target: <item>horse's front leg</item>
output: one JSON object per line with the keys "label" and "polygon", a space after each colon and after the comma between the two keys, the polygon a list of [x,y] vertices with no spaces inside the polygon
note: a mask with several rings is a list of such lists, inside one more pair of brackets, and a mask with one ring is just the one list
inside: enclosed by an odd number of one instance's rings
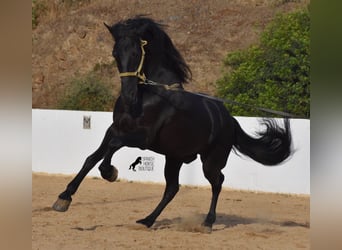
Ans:
{"label": "horse's front leg", "polygon": [[111,164],[111,160],[114,153],[122,147],[125,146],[138,147],[142,148],[146,148],[146,137],[145,132],[141,133],[141,132],[137,133],[127,134],[123,136],[117,136],[113,137],[109,143],[108,151],[105,155],[104,159],[99,167],[100,172],[103,179],[105,179],[110,182],[114,182],[117,179],[118,175],[118,170],[112,165]]}
{"label": "horse's front leg", "polygon": [[109,147],[112,139],[115,134],[115,129],[113,123],[108,129],[102,142],[98,149],[92,154],[88,156],[82,168],[72,181],[68,184],[66,190],[60,194],[56,202],[52,206],[54,210],[62,212],[66,211],[69,207],[72,200],[71,196],[76,192],[83,179],[96,164],[98,162],[105,156],[110,154],[110,157],[114,153],[113,149]]}
{"label": "horse's front leg", "polygon": [[121,148],[121,146],[113,147],[109,146],[109,148],[102,162],[99,167],[99,170],[101,174],[102,178],[110,182],[114,182],[117,179],[118,175],[118,170],[112,165],[111,164],[111,160],[114,153]]}

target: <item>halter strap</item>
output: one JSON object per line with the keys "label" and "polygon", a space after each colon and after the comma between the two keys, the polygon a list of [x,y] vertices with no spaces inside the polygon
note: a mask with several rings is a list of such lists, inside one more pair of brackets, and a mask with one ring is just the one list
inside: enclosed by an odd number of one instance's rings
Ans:
{"label": "halter strap", "polygon": [[146,79],[146,81],[141,83],[142,84],[146,85],[150,85],[155,86],[162,87],[167,90],[183,90],[182,85],[179,83],[174,83],[167,85],[152,81],[153,80]]}
{"label": "halter strap", "polygon": [[122,77],[128,77],[132,76],[133,77],[137,77],[144,82],[146,81],[146,77],[144,73],[143,71],[142,73],[142,69],[145,57],[145,52],[144,47],[147,43],[147,41],[145,40],[140,40],[141,42],[141,49],[142,53],[140,63],[136,71],[132,72],[127,72],[119,73],[119,76]]}
{"label": "halter strap", "polygon": [[142,84],[149,85],[160,86],[166,89],[167,90],[177,90],[182,89],[182,87],[180,83],[175,83],[168,85],[161,84],[147,79],[143,71],[142,72],[143,63],[144,65],[145,53],[144,46],[147,45],[148,42],[146,40],[142,40],[141,38],[141,49],[142,53],[140,62],[136,71],[130,72],[125,72],[119,73],[119,76],[122,77],[136,77],[140,79],[141,80],[140,83]]}

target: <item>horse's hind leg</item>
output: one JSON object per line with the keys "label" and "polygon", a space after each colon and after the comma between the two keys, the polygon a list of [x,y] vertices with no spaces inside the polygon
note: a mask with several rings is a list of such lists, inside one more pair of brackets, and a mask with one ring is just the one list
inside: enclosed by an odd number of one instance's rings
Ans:
{"label": "horse's hind leg", "polygon": [[63,212],[67,210],[72,200],[71,196],[76,192],[80,184],[84,178],[88,173],[96,164],[98,162],[105,156],[106,152],[108,152],[111,139],[114,135],[114,128],[113,123],[108,129],[102,142],[98,149],[92,154],[88,156],[82,168],[72,181],[68,184],[66,190],[60,194],[57,200],[53,205],[53,209],[57,211]]}
{"label": "horse's hind leg", "polygon": [[174,197],[178,191],[179,189],[179,172],[182,165],[182,162],[177,160],[169,159],[171,158],[166,157],[166,162],[164,172],[165,177],[166,181],[166,186],[164,194],[162,199],[158,205],[155,209],[150,215],[143,219],[137,221],[137,223],[140,223],[148,227],[152,226],[156,219],[167,205]]}
{"label": "horse's hind leg", "polygon": [[209,153],[201,155],[201,157],[203,164],[203,168],[204,174],[207,179],[210,183],[212,188],[212,197],[209,211],[204,222],[203,221],[203,226],[207,227],[211,231],[213,223],[216,221],[216,208],[219,195],[221,191],[223,180],[224,182],[224,176],[221,171],[222,168],[224,168],[231,148],[227,148],[219,145],[212,149],[211,149]]}

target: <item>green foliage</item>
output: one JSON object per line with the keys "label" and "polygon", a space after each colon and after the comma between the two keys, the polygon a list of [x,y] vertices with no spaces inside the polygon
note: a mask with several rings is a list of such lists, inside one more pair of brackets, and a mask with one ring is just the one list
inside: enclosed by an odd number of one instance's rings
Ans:
{"label": "green foliage", "polygon": [[111,111],[113,107],[114,103],[114,98],[112,94],[111,86],[103,81],[92,72],[87,75],[83,77],[74,79],[69,83],[65,90],[65,94],[60,98],[58,106],[59,109],[76,110],[99,111]]}
{"label": "green foliage", "polygon": [[[256,106],[260,106],[276,110],[286,111],[308,119],[310,116],[310,80],[309,76],[310,70],[310,18],[307,10],[294,13],[279,15],[267,27],[261,36],[260,44],[252,46],[246,50],[234,52],[228,55],[224,61],[224,66],[229,69],[217,83],[219,96],[239,102]],[[236,105],[226,105],[233,115],[246,116],[265,116],[265,113],[259,112],[255,110],[249,110],[244,107]]]}

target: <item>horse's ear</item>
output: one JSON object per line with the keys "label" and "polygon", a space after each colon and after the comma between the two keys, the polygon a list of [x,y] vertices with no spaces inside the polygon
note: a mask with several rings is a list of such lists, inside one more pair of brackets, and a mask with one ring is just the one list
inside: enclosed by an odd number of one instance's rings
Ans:
{"label": "horse's ear", "polygon": [[111,33],[111,27],[104,22],[105,27],[106,26],[110,33]]}

